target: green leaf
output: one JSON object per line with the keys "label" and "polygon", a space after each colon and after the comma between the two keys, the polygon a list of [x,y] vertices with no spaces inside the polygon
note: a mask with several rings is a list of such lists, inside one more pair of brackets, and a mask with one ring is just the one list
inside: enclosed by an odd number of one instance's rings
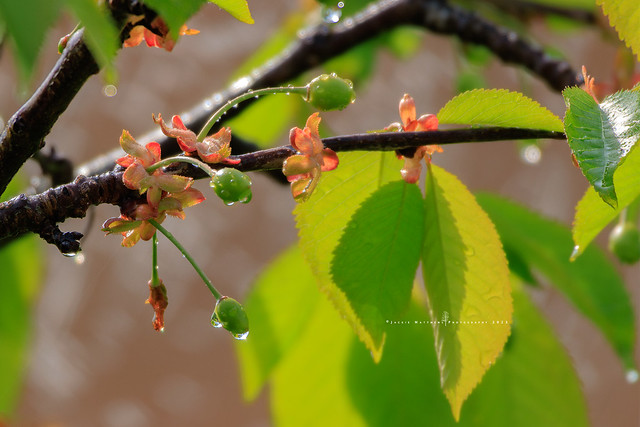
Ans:
{"label": "green leaf", "polygon": [[360,206],[375,190],[400,177],[401,162],[391,153],[356,153],[340,153],[340,166],[334,171],[323,173],[319,184],[314,193],[308,201],[297,206],[294,211],[300,238],[300,247],[316,278],[320,289],[328,295],[338,310],[370,350],[375,359],[379,360],[382,350],[383,338],[375,337],[355,311],[344,293],[334,282],[331,270],[335,252],[350,220]]}
{"label": "green leaf", "polygon": [[[196,13],[207,0],[145,0],[145,4],[159,14],[167,24],[173,34],[178,34],[179,30],[183,24]],[[238,2],[242,2],[242,0],[237,0]]]}
{"label": "green leaf", "polygon": [[567,108],[564,123],[569,145],[573,152],[583,173],[593,187],[603,200],[614,208],[618,205],[613,179],[614,172],[636,143],[640,135],[640,89],[618,92],[607,97],[599,104],[585,91],[576,87],[564,89],[563,94]]}
{"label": "green leaf", "polygon": [[564,130],[562,122],[559,118],[535,101],[519,93],[501,89],[475,89],[458,95],[448,102],[437,114],[438,119],[440,124],[455,124],[478,125],[537,129],[562,132]]}
{"label": "green leaf", "polygon": [[397,318],[407,307],[420,257],[423,229],[423,221],[422,196],[417,186],[400,181],[395,181],[386,184],[375,191],[355,212],[347,225],[333,254],[331,273],[333,281],[342,292],[358,318],[376,343],[381,347],[384,340],[384,327],[387,321]]}
{"label": "green leaf", "polygon": [[284,252],[268,266],[266,270],[258,277],[244,303],[245,310],[250,318],[251,323],[249,340],[235,343],[241,367],[243,389],[245,398],[249,400],[255,399],[267,379],[280,362],[295,345],[306,328],[319,299],[314,277],[296,246]]}
{"label": "green leaf", "polygon": [[246,0],[207,0],[210,2],[215,4],[226,11],[239,21],[249,24],[253,24],[254,20],[251,15],[248,4]]}
{"label": "green leaf", "polygon": [[600,198],[594,189],[590,186],[576,206],[576,211],[573,226],[573,238],[575,245],[571,258],[573,260],[583,253],[594,238],[612,221],[618,216],[620,212],[640,195],[640,154],[640,150],[634,148],[623,163],[618,167],[614,173],[613,179],[618,198],[617,208],[613,209]]}
{"label": "green leaf", "polygon": [[342,319],[329,301],[314,289],[318,302],[307,327],[295,347],[291,348],[272,375],[270,394],[273,424],[280,427],[318,426],[323,427],[332,425],[356,427],[365,426],[362,416],[352,402],[345,386],[345,362],[348,357],[352,343],[357,341],[351,329]]}
{"label": "green leaf", "polygon": [[58,17],[61,5],[59,0],[23,0],[19,1],[0,1],[0,21],[12,42],[14,53],[21,77],[25,82],[31,79],[39,52],[44,40],[46,33]]}
{"label": "green leaf", "polygon": [[[14,241],[0,249],[0,270],[1,274],[0,287],[0,421],[9,419],[17,403],[28,353],[31,324],[31,309],[38,290],[42,274],[42,257],[40,241],[36,236],[27,236]],[[19,177],[11,181],[0,202],[5,200],[18,193],[22,183]]]}
{"label": "green leaf", "polygon": [[568,261],[572,246],[571,233],[565,226],[543,218],[521,206],[493,195],[481,194],[477,198],[482,207],[489,213],[502,239],[505,248],[518,254],[522,260],[541,273],[574,304],[576,308],[600,329],[628,368],[634,367],[633,352],[635,338],[634,315],[629,296],[619,275],[601,250],[594,246],[588,247],[580,258],[573,262]]}
{"label": "green leaf", "polygon": [[589,426],[585,401],[581,389],[581,384],[572,365],[572,361],[562,345],[555,336],[551,327],[516,281],[513,286],[514,322],[511,335],[503,353],[492,368],[487,373],[482,382],[469,398],[462,412],[460,426],[490,425],[494,427],[529,426]]}
{"label": "green leaf", "polygon": [[636,0],[597,0],[596,3],[601,6],[605,15],[608,16],[610,25],[615,28],[618,33],[620,39],[624,41],[627,46],[631,48],[634,53],[640,58],[640,33],[638,29],[640,26],[640,13],[638,13],[638,4]]}
{"label": "green leaf", "polygon": [[101,68],[107,67],[112,64],[112,60],[116,55],[120,45],[119,36],[118,32],[111,18],[105,8],[100,6],[94,0],[65,0],[76,16],[85,28],[85,40],[93,56]]}
{"label": "green leaf", "polygon": [[500,240],[491,221],[465,186],[454,176],[434,165],[430,165],[426,183],[424,248],[422,257],[424,278],[432,321],[442,321],[434,325],[442,388],[450,403],[454,417],[458,420],[463,403],[502,350],[509,334],[513,307],[510,294],[509,270]]}
{"label": "green leaf", "polygon": [[458,423],[454,419],[447,401],[440,388],[440,381],[429,317],[424,307],[414,300],[406,314],[395,323],[387,326],[387,339],[384,355],[378,364],[373,361],[369,353],[324,299],[319,302],[313,317],[298,346],[294,348],[274,373],[271,391],[271,405],[275,426],[325,426],[329,425],[368,426],[413,426],[432,425],[440,427],[470,426],[525,427],[572,425],[586,425],[586,411],[578,380],[568,356],[548,325],[520,288],[514,288],[514,310],[515,333],[496,362],[466,403]]}

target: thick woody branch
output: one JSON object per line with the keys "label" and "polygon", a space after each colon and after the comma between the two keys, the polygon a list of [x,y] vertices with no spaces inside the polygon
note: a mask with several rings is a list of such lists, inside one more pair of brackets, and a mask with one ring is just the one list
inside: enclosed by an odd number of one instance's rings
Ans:
{"label": "thick woody branch", "polygon": [[[188,128],[196,130],[201,128],[213,112],[232,99],[248,90],[281,85],[328,60],[364,42],[401,25],[412,25],[422,27],[433,32],[456,36],[466,42],[484,45],[506,62],[524,66],[559,92],[567,86],[581,84],[580,75],[566,62],[549,57],[542,49],[511,31],[487,21],[473,13],[439,0],[383,0],[363,13],[330,27],[323,25],[301,32],[299,38],[280,56],[269,61],[267,66],[258,69],[232,83],[226,90],[212,95],[187,112],[182,113],[181,117]],[[105,172],[113,168],[115,160],[123,154],[120,150],[115,150],[80,167],[78,172],[87,175]],[[177,144],[157,129],[137,139],[145,142],[156,141],[161,144],[163,153],[170,155],[178,153]],[[224,118],[227,119],[242,111],[249,103],[243,103],[236,109],[229,111]]]}
{"label": "thick woody branch", "polygon": [[[52,227],[68,218],[83,218],[89,206],[107,203],[122,206],[138,199],[139,193],[126,188],[122,181],[122,171],[113,171],[98,176],[86,177],[80,176],[72,183],[60,186],[37,195],[27,197],[22,195],[0,204],[0,242],[5,239],[28,232],[36,232],[46,237],[52,234]],[[325,138],[323,144],[337,152],[356,151],[388,151],[433,144],[443,145],[457,143],[541,138],[552,139],[566,139],[565,134],[558,132],[512,128],[478,128],[420,132],[400,132],[363,134]],[[284,160],[297,152],[290,146],[284,146],[250,153],[232,157],[241,161],[236,167],[243,171],[260,171],[281,169]],[[168,169],[172,173],[198,178],[206,176],[199,168],[180,163]],[[59,230],[53,228],[53,236],[59,236]]]}
{"label": "thick woody branch", "polygon": [[57,119],[66,109],[86,80],[92,75],[98,72],[99,68],[82,39],[83,30],[80,30],[70,38],[66,48],[53,69],[33,95],[9,120],[0,137],[0,195],[4,192],[9,182],[25,162],[44,145],[44,138],[50,131]]}

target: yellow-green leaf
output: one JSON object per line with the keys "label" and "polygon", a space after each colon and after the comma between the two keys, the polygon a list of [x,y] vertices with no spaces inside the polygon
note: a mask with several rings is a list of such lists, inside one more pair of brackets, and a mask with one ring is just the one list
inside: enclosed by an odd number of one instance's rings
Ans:
{"label": "yellow-green leaf", "polygon": [[505,89],[475,89],[458,95],[448,102],[437,114],[439,124],[455,124],[478,125],[535,129],[563,132],[564,128],[562,120],[535,101],[517,92],[512,92]]}
{"label": "yellow-green leaf", "polygon": [[384,334],[374,334],[355,311],[346,295],[336,284],[332,275],[332,265],[335,252],[350,220],[363,202],[376,190],[391,181],[399,179],[402,164],[393,153],[340,153],[340,165],[335,171],[323,172],[320,182],[314,193],[308,201],[297,206],[294,212],[300,237],[300,247],[316,278],[321,290],[327,294],[338,310],[373,354],[374,359],[379,360],[384,340]]}
{"label": "yellow-green leaf", "polygon": [[589,187],[585,194],[576,206],[576,211],[572,231],[575,247],[570,259],[575,260],[587,247],[591,242],[606,226],[618,216],[620,212],[638,197],[640,193],[640,150],[634,148],[624,161],[616,170],[613,176],[613,180],[616,190],[618,203],[615,209],[603,201],[593,187]]}
{"label": "yellow-green leaf", "polygon": [[250,24],[254,24],[254,20],[252,17],[246,0],[209,0],[210,2],[215,4],[222,9],[226,11],[239,21]]}
{"label": "yellow-green leaf", "polygon": [[604,14],[608,16],[610,25],[614,27],[618,33],[621,40],[623,40],[640,59],[640,33],[638,29],[640,26],[640,9],[637,0],[597,0],[597,4],[602,7]]}
{"label": "yellow-green leaf", "polygon": [[455,419],[459,418],[462,404],[501,352],[509,335],[513,309],[508,265],[499,237],[492,223],[468,189],[454,176],[434,165],[430,165],[426,181],[425,218],[425,233],[422,259],[425,284],[428,295],[430,313],[434,326],[437,353],[443,391],[449,400]]}

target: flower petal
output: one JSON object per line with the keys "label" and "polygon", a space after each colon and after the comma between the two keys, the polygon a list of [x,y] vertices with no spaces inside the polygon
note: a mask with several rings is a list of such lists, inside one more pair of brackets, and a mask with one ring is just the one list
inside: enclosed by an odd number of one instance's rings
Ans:
{"label": "flower petal", "polygon": [[404,181],[411,184],[415,183],[419,180],[421,172],[421,165],[422,155],[415,155],[414,157],[410,158],[405,157],[405,161],[403,169],[401,170],[401,174]]}
{"label": "flower petal", "polygon": [[[150,177],[145,168],[140,162],[135,162],[128,167],[125,171],[123,175],[123,181],[126,187],[133,190],[137,189],[143,191],[143,183],[145,179]],[[145,189],[148,187],[144,187]]]}
{"label": "flower petal", "polygon": [[[201,142],[196,142],[196,148],[201,159],[208,163],[219,163],[228,157],[231,153],[230,140],[231,142],[231,129],[224,127],[213,135],[207,137]],[[235,163],[239,163],[239,159],[238,161]]]}
{"label": "flower petal", "polygon": [[180,201],[183,209],[200,203],[205,200],[205,196],[198,190],[194,188],[190,187],[185,190],[181,192],[171,194],[170,197],[176,199]]}
{"label": "flower petal", "polygon": [[339,159],[337,154],[332,150],[328,148],[324,148],[322,152],[322,166],[321,171],[330,171],[336,169],[339,163]]}
{"label": "flower petal", "polygon": [[283,166],[283,174],[286,176],[293,176],[298,175],[305,174],[309,172],[313,169],[319,166],[316,161],[308,156],[304,155],[294,155],[289,157],[284,161]]}
{"label": "flower petal", "polygon": [[179,175],[161,174],[163,175],[154,175],[155,184],[163,190],[172,193],[177,193],[186,190],[191,184],[193,180],[192,178]]}
{"label": "flower petal", "polygon": [[438,120],[436,115],[432,114],[425,114],[415,121],[416,123],[416,131],[423,131],[438,130]]}
{"label": "flower petal", "polygon": [[152,114],[152,118],[155,123],[160,125],[162,131],[165,135],[176,139],[180,147],[183,151],[188,153],[196,150],[197,137],[195,133],[185,127],[179,116],[173,116],[172,121],[174,127],[169,128],[162,118],[160,113],[157,118]]}
{"label": "flower petal", "polygon": [[405,131],[407,131],[406,126],[412,121],[416,120],[416,110],[415,103],[412,97],[405,93],[399,104],[399,111],[402,123],[405,127]]}

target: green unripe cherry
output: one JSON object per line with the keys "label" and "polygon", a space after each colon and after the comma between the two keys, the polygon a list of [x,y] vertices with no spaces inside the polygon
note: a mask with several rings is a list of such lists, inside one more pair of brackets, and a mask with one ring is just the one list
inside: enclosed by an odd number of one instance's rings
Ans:
{"label": "green unripe cherry", "polygon": [[244,340],[247,338],[249,331],[249,326],[248,317],[242,305],[233,298],[222,296],[217,302],[211,318],[211,322],[214,327],[223,328],[230,332],[237,340]]}
{"label": "green unripe cherry", "polygon": [[352,81],[340,78],[334,73],[330,74],[324,74],[317,77],[310,82],[307,86],[307,96],[305,100],[321,111],[336,110],[342,110],[355,101],[356,96],[354,91]]}
{"label": "green unripe cherry", "polygon": [[211,180],[210,185],[214,190],[220,199],[227,205],[232,205],[237,202],[247,203],[252,199],[251,184],[251,180],[246,174],[236,169],[230,168],[224,168],[217,171]]}
{"label": "green unripe cherry", "polygon": [[609,250],[616,255],[621,262],[629,264],[636,263],[640,258],[640,232],[636,226],[632,223],[624,222],[625,223],[618,224],[614,227],[609,237]]}

